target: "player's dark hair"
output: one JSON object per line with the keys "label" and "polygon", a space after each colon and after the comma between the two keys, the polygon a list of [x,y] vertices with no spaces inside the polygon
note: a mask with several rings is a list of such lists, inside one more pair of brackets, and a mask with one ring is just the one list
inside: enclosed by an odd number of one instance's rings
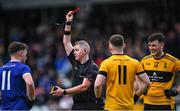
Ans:
{"label": "player's dark hair", "polygon": [[155,33],[151,34],[148,38],[148,41],[151,42],[157,40],[159,41],[157,42],[165,42],[165,37],[163,33]]}
{"label": "player's dark hair", "polygon": [[112,45],[116,47],[120,47],[123,46],[124,42],[124,37],[122,35],[116,34],[114,35],[112,35],[109,40],[109,41]]}
{"label": "player's dark hair", "polygon": [[28,47],[25,43],[17,42],[13,42],[9,45],[8,50],[8,52],[10,55],[15,53],[21,50],[25,50],[26,49],[27,51]]}

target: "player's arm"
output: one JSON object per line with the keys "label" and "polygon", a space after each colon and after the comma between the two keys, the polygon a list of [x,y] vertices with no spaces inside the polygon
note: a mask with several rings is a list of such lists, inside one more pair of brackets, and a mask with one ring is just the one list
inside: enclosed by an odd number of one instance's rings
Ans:
{"label": "player's arm", "polygon": [[138,90],[137,89],[136,94],[140,96],[141,95],[148,89],[150,85],[150,81],[149,78],[146,73],[141,73],[143,74],[139,74],[137,77],[139,78],[136,80],[141,80],[137,82],[140,82],[140,86]]}
{"label": "player's arm", "polygon": [[137,76],[136,80],[137,80],[139,84],[139,88],[136,93],[137,94],[140,96],[141,95],[145,93],[149,87],[150,85],[150,80],[146,72],[144,72],[143,66],[144,68],[143,64],[143,60],[139,63],[141,64],[137,66],[139,67],[136,69],[138,69]]}
{"label": "player's arm", "polygon": [[177,88],[176,89],[179,94],[180,92],[180,83],[178,82],[180,79],[180,71],[179,71],[175,74],[179,75],[177,77],[177,82],[176,80],[177,84]]}
{"label": "player's arm", "polygon": [[140,96],[146,92],[150,85],[150,81],[149,78],[146,73],[142,73],[142,74],[137,75],[137,77],[135,81],[138,85],[139,83],[137,91],[135,92],[134,99],[134,103],[136,103],[136,102]]}
{"label": "player's arm", "polygon": [[175,76],[177,80],[176,87],[176,89],[165,89],[164,92],[167,98],[170,98],[171,96],[175,96],[179,94],[180,92],[180,83],[178,82],[180,78],[179,73],[180,75],[180,63],[179,59],[176,59],[175,63],[174,64],[173,72],[176,72],[176,75]]}
{"label": "player's arm", "polygon": [[177,60],[174,66],[176,67],[174,69],[176,73],[177,83],[175,84],[177,84],[176,89],[179,94],[180,92],[180,82],[177,81],[179,81],[180,81],[180,60]]}
{"label": "player's arm", "polygon": [[[179,83],[180,79],[180,68],[179,71],[178,70],[175,74],[175,82],[174,80],[175,84],[174,82],[175,86],[175,89],[179,95],[180,91],[180,81]],[[180,67],[180,64],[179,65]]]}
{"label": "player's arm", "polygon": [[134,85],[134,89],[135,93],[139,88],[140,86],[140,83],[138,79],[137,74],[135,77]]}
{"label": "player's arm", "polygon": [[64,32],[63,38],[63,42],[65,49],[65,50],[68,56],[70,53],[73,49],[73,47],[71,41],[71,25],[73,18],[73,14],[70,14],[73,12],[71,11],[70,10],[66,16],[66,20]]}
{"label": "player's arm", "polygon": [[106,76],[99,74],[98,74],[95,81],[94,87],[94,91],[96,98],[96,104],[102,107],[103,108],[105,104],[104,101],[105,100],[101,97],[102,91],[102,87],[106,80]]}
{"label": "player's arm", "polygon": [[30,73],[27,73],[23,75],[23,78],[26,84],[27,90],[27,95],[29,100],[31,101],[35,100],[35,90],[34,83],[32,77]]}
{"label": "player's arm", "polygon": [[100,98],[101,96],[102,90],[102,86],[104,83],[105,80],[106,82],[106,77],[104,75],[98,74],[96,78],[94,86],[94,90],[96,98]]}
{"label": "player's arm", "polygon": [[172,89],[165,89],[164,92],[167,98],[170,98],[172,95],[173,97],[178,95],[180,92],[180,83],[178,82],[180,79],[180,75],[179,77],[180,72],[179,71],[175,74],[177,75],[175,76],[177,80],[176,81],[176,86],[175,84],[176,88]]}
{"label": "player's arm", "polygon": [[176,89],[178,92],[179,94],[180,92],[180,84]]}
{"label": "player's arm", "polygon": [[176,84],[176,89],[177,93],[180,93],[180,82],[177,81],[180,81],[180,60],[178,58],[177,61],[176,60],[174,67],[174,71],[176,72],[175,75],[176,73],[175,77],[177,77]]}
{"label": "player's arm", "polygon": [[54,96],[61,96],[67,94],[74,94],[83,92],[87,91],[91,84],[90,80],[88,78],[84,78],[82,84],[76,86],[71,88],[65,89],[59,88],[61,87],[56,86],[57,90],[53,91],[51,94]]}

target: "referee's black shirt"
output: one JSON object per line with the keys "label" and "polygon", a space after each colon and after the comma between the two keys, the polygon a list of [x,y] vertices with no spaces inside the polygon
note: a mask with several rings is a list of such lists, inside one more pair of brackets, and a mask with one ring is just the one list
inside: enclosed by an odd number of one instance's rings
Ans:
{"label": "referee's black shirt", "polygon": [[73,66],[73,87],[78,85],[82,84],[84,78],[86,78],[91,81],[91,85],[87,91],[77,94],[75,94],[73,95],[73,99],[74,103],[89,102],[95,103],[93,102],[95,102],[94,85],[95,80],[98,73],[98,66],[91,60],[90,59],[83,64],[82,65],[79,61],[75,60],[75,57],[73,53],[74,53],[74,50],[72,50],[68,57],[69,60]]}

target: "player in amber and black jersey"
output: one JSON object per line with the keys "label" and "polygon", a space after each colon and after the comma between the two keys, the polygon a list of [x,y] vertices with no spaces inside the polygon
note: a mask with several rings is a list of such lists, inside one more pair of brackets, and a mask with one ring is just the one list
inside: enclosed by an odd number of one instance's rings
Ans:
{"label": "player in amber and black jersey", "polygon": [[[148,76],[147,76],[138,60],[134,59],[123,53],[124,47],[125,47],[124,38],[122,35],[115,34],[110,37],[109,42],[109,46],[110,52],[113,54],[109,58],[103,61],[100,66],[99,73],[96,79],[95,84],[95,91],[96,97],[100,97],[101,95],[102,89],[102,85],[106,80],[106,93],[105,110],[132,110],[134,105],[134,98],[133,94],[134,90],[133,86],[135,79],[135,75],[140,78],[141,81],[142,79],[142,85],[146,86],[143,88],[147,88],[150,83]],[[143,92],[143,90],[140,91],[138,90],[135,95],[135,99],[137,95],[140,96]]]}
{"label": "player in amber and black jersey", "polygon": [[176,96],[180,91],[179,89],[172,89],[172,87],[175,75],[176,72],[180,71],[180,61],[176,58],[169,54],[164,52],[163,50],[165,38],[163,34],[161,33],[156,33],[151,35],[150,35],[148,39],[149,41],[148,45],[151,53],[152,54],[147,56],[142,59],[141,63],[144,69],[148,75],[151,82],[150,87],[147,92],[144,96],[144,109],[147,110],[168,110],[175,109],[175,104],[174,97],[172,96]]}

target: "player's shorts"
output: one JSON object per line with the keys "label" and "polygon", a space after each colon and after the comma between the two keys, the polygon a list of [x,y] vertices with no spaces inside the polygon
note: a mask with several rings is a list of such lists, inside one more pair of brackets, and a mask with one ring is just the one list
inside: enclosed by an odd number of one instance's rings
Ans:
{"label": "player's shorts", "polygon": [[28,105],[25,99],[20,99],[18,98],[14,101],[9,101],[5,102],[5,101],[1,103],[1,110],[30,110],[31,107]]}
{"label": "player's shorts", "polygon": [[175,104],[171,105],[156,105],[144,104],[144,110],[176,110],[176,105]]}

